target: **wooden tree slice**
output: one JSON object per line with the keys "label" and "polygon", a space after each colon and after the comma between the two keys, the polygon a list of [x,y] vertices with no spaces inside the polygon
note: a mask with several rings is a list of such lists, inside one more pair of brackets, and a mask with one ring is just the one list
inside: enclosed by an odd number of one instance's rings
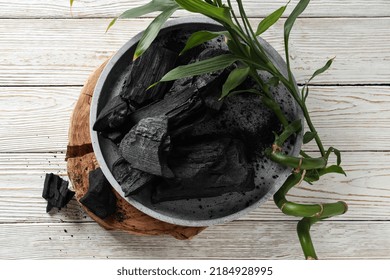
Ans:
{"label": "wooden tree slice", "polygon": [[[99,167],[97,161],[93,152],[89,130],[89,117],[91,100],[96,83],[107,61],[106,61],[90,75],[86,83],[82,89],[71,118],[69,132],[69,141],[66,158],[67,162],[67,172],[76,193],[76,197],[77,201],[84,196],[88,189],[89,184],[88,179],[89,172]],[[117,198],[117,212],[104,220],[98,217],[81,204],[90,217],[94,219],[99,225],[108,230],[121,230],[132,234],[143,235],[154,235],[169,234],[178,239],[189,239],[201,232],[205,227],[186,227],[169,224],[153,218],[143,213],[132,206],[118,193],[112,188]]]}

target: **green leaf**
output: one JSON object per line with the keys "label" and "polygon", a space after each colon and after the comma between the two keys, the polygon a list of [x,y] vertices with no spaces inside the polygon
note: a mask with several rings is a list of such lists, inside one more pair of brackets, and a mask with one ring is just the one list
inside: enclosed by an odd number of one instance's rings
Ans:
{"label": "green leaf", "polygon": [[228,47],[231,52],[244,57],[249,55],[250,49],[248,45],[247,45],[243,42],[239,42],[237,43],[241,44],[241,49],[234,40],[228,39],[227,44]]}
{"label": "green leaf", "polygon": [[327,152],[325,156],[325,157],[327,160],[332,152],[336,155],[337,163],[338,167],[341,163],[341,153],[338,149],[331,147],[330,147]]}
{"label": "green leaf", "polygon": [[166,74],[160,81],[161,82],[171,81],[182,78],[194,76],[203,74],[217,71],[225,68],[229,66],[239,59],[231,54],[225,54],[219,56],[207,59],[197,62],[190,64],[177,67]]}
{"label": "green leaf", "polygon": [[204,30],[193,33],[186,42],[186,45],[179,55],[181,55],[188,50],[197,46],[203,43],[213,39],[221,35],[227,35],[226,31],[217,32],[213,32],[205,30]]}
{"label": "green leaf", "polygon": [[311,183],[319,180],[320,179],[320,175],[318,171],[315,169],[311,170],[309,170],[306,172],[304,180],[307,182]]}
{"label": "green leaf", "polygon": [[308,83],[314,78],[319,75],[323,73],[331,67],[329,66],[331,66],[334,59],[333,57],[332,59],[328,60],[326,64],[321,68],[315,71],[311,78],[309,79]]}
{"label": "green leaf", "polygon": [[265,32],[267,30],[273,25],[277,22],[284,12],[287,6],[288,5],[280,7],[278,10],[277,10],[263,19],[259,24],[257,29],[256,34],[258,36]]}
{"label": "green leaf", "polygon": [[300,0],[300,1],[287,19],[284,25],[284,38],[285,50],[286,60],[289,78],[290,81],[292,81],[292,75],[290,67],[289,56],[289,49],[288,51],[289,45],[289,38],[291,30],[298,16],[305,10],[308,5],[310,1],[311,0]]}
{"label": "green leaf", "polygon": [[319,171],[320,176],[330,173],[335,173],[342,174],[346,176],[347,176],[345,172],[341,166],[337,165],[333,165],[331,166],[330,166],[326,168]]}
{"label": "green leaf", "polygon": [[254,89],[247,89],[243,90],[231,91],[229,94],[229,96],[236,95],[234,94],[250,93],[258,95],[263,95],[263,93],[258,90]]}
{"label": "green leaf", "polygon": [[74,6],[73,5],[74,0],[70,0],[70,7]]}
{"label": "green leaf", "polygon": [[114,25],[117,19],[135,18],[138,17],[154,12],[160,11],[164,11],[174,7],[178,7],[174,0],[152,0],[152,1],[146,4],[126,11],[116,18],[112,20],[107,28],[106,32]]}
{"label": "green leaf", "polygon": [[303,139],[303,143],[306,144],[313,140],[316,137],[317,133],[318,132],[314,132],[308,131],[304,134]]}
{"label": "green leaf", "polygon": [[216,20],[227,24],[230,26],[234,26],[231,17],[229,8],[225,7],[217,7],[201,0],[175,0],[181,7],[188,11],[195,13],[199,13]]}
{"label": "green leaf", "polygon": [[267,83],[270,87],[271,86],[275,87],[278,86],[278,85],[280,81],[281,80],[277,77],[275,76],[271,78],[267,81]]}
{"label": "green leaf", "polygon": [[302,129],[302,123],[300,119],[298,119],[294,121],[286,126],[283,131],[280,135],[276,135],[274,143],[281,147],[290,136],[298,132]]}
{"label": "green leaf", "polygon": [[140,56],[144,53],[154,40],[157,36],[160,30],[164,24],[170,17],[178,8],[179,7],[174,6],[164,11],[158,16],[154,19],[144,32],[142,37],[138,43],[135,51],[133,60],[137,59]]}
{"label": "green leaf", "polygon": [[222,88],[222,94],[220,98],[221,99],[227,96],[229,93],[231,91],[243,83],[248,76],[250,71],[250,67],[245,67],[243,68],[237,68],[232,71],[229,75]]}
{"label": "green leaf", "polygon": [[106,34],[110,28],[115,24],[118,18],[114,18],[109,24],[107,27],[106,32],[105,30]]}
{"label": "green leaf", "polygon": [[288,40],[290,33],[291,30],[294,24],[296,19],[300,16],[309,4],[310,0],[300,0],[300,1],[294,9],[290,15],[287,19],[284,25],[284,37]]}

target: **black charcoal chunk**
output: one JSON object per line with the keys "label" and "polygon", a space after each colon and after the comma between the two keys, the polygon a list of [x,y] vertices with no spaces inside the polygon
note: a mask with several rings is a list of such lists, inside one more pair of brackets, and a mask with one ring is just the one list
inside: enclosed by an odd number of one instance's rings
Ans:
{"label": "black charcoal chunk", "polygon": [[124,125],[128,121],[130,113],[131,113],[136,109],[130,105],[126,102],[119,96],[116,96],[105,106],[99,114],[93,128],[95,131],[104,132],[111,132],[117,130]]}
{"label": "black charcoal chunk", "polygon": [[166,177],[172,177],[173,175],[166,162],[170,147],[170,137],[167,132],[168,125],[168,121],[166,117],[150,117],[141,120],[137,125],[133,127],[120,143],[119,150],[124,159],[134,168],[154,175]]}
{"label": "black charcoal chunk", "polygon": [[227,138],[222,138],[213,140],[189,144],[185,143],[175,145],[172,150],[168,162],[170,167],[176,178],[183,179],[188,179],[194,177],[198,174],[209,168],[224,157],[224,154],[231,140]]}
{"label": "black charcoal chunk", "polygon": [[126,197],[135,193],[143,187],[148,186],[155,178],[155,176],[136,169],[131,167],[131,166],[125,159],[121,158],[113,164],[112,169],[112,173],[114,177],[120,185]]}
{"label": "black charcoal chunk", "polygon": [[94,214],[102,219],[104,219],[116,212],[116,198],[113,192],[109,183],[100,168],[94,170],[89,173],[89,187],[87,193],[79,201],[88,208]]}
{"label": "black charcoal chunk", "polygon": [[195,95],[184,103],[171,111],[166,113],[166,116],[168,120],[168,129],[171,137],[175,137],[176,135],[184,133],[186,131],[191,130],[193,125],[201,122],[205,120],[210,117],[207,108],[202,100],[199,95]]}
{"label": "black charcoal chunk", "polygon": [[161,83],[150,89],[148,87],[158,81],[168,72],[176,66],[176,61],[178,54],[167,49],[158,44],[152,44],[150,48],[141,56],[132,62],[128,75],[125,79],[120,95],[124,99],[138,108],[146,105],[152,102],[163,98],[165,93],[169,88],[171,84],[169,83]]}
{"label": "black charcoal chunk", "polygon": [[[262,150],[266,147],[272,144],[274,137],[272,131],[278,131],[280,127],[280,123],[272,111],[265,107],[261,100],[258,96],[251,93],[241,93],[241,94],[230,96],[224,100],[223,105],[218,113],[213,117],[204,122],[193,124],[195,125],[182,136],[184,142],[188,139],[209,137],[219,137],[223,136],[237,138],[243,141],[248,151],[254,151],[252,154],[253,157],[259,156]],[[253,88],[252,82],[247,82],[239,89]]]}
{"label": "black charcoal chunk", "polygon": [[[254,186],[254,171],[252,166],[248,161],[243,143],[238,140],[230,140],[226,147],[226,140],[224,140],[225,149],[222,149],[216,143],[212,143],[205,144],[205,152],[199,147],[190,151],[186,157],[180,160],[176,159],[171,167],[175,175],[176,179],[168,180],[164,183],[156,186],[152,195],[152,202],[157,203],[167,201],[218,196],[225,193],[236,192],[244,192],[253,190]],[[209,155],[205,154],[209,151]],[[221,150],[223,151],[221,156]]]}
{"label": "black charcoal chunk", "polygon": [[130,115],[130,122],[134,125],[143,119],[149,117],[155,117],[164,116],[177,108],[180,108],[184,104],[188,103],[190,99],[197,95],[197,88],[192,85],[191,79],[182,79],[175,81],[172,87],[163,100],[155,102],[136,111]]}
{"label": "black charcoal chunk", "polygon": [[47,200],[46,212],[48,212],[54,207],[60,209],[68,204],[68,203],[73,197],[75,193],[68,189],[68,182],[62,179],[58,176],[51,173],[46,175],[43,190],[42,197]]}
{"label": "black charcoal chunk", "polygon": [[114,143],[118,143],[122,140],[126,133],[124,131],[120,130],[118,131],[106,132],[102,132],[101,135],[105,138],[110,140]]}

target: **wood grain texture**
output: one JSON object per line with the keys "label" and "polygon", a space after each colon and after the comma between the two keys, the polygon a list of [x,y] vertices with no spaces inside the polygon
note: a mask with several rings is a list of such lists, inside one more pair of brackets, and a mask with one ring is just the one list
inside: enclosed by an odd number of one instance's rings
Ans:
{"label": "wood grain texture", "polygon": [[[333,145],[342,150],[362,151],[369,150],[390,150],[390,125],[388,121],[390,117],[390,87],[374,86],[363,86],[357,87],[350,86],[346,87],[313,87],[308,101],[313,120],[316,125],[325,145]],[[69,120],[81,87],[0,87],[0,152],[56,152],[65,151],[67,145]],[[309,144],[306,149],[311,150],[315,148],[313,144]]]}
{"label": "wood grain texture", "polygon": [[[390,152],[344,152],[343,157],[343,165],[348,175],[347,177],[340,175],[328,175],[315,185],[311,186],[303,183],[300,187],[291,192],[290,199],[297,202],[310,203],[330,202],[344,200],[349,204],[349,210],[345,215],[334,218],[334,220],[377,220],[388,221],[390,216],[390,187],[388,183],[390,179]],[[41,198],[45,173],[51,172],[63,176],[66,180],[66,164],[64,160],[65,154],[28,153],[26,154],[0,154],[0,223],[50,222],[57,223],[64,221],[73,222],[91,221],[73,199],[66,208],[59,211],[54,210],[49,214],[45,213],[46,201]],[[242,220],[264,221],[281,220],[297,220],[283,215],[271,200],[242,218]]]}
{"label": "wood grain texture", "polygon": [[[110,0],[98,0],[94,1],[86,0],[75,0],[71,14],[69,6],[69,1],[47,0],[13,0],[11,6],[9,1],[0,0],[0,18],[68,18],[73,16],[75,18],[98,17],[114,17],[128,9],[136,7],[149,2],[149,0],[118,0],[114,1]],[[373,0],[369,1],[357,0],[346,0],[342,1],[336,0],[317,0],[311,2],[304,14],[307,17],[350,17],[355,16],[359,17],[382,16],[390,16],[390,3],[386,0]],[[250,17],[262,17],[270,13],[281,6],[286,4],[286,0],[264,0],[260,1],[252,0],[246,0],[244,3]],[[293,7],[297,4],[298,0],[292,0],[286,14],[289,14]],[[178,15],[183,15],[183,13],[178,13]]]}
{"label": "wood grain texture", "polygon": [[[133,259],[297,259],[302,261],[303,257],[295,230],[296,222],[268,222],[236,221],[225,225],[210,227],[192,240],[188,241],[178,241],[168,237],[145,237],[133,236],[118,232],[105,231],[96,224],[86,223],[71,224],[67,223],[57,224],[20,224],[14,225],[0,224],[0,259],[105,259],[110,258]],[[390,222],[349,222],[323,221],[312,228],[313,241],[320,259],[390,259]]]}
{"label": "wood grain texture", "polygon": [[[73,20],[45,19],[2,19],[0,26],[0,44],[2,54],[0,58],[0,86],[53,85],[82,85],[92,71],[121,47],[126,41],[145,28],[150,23],[152,19],[139,19],[119,22],[106,35],[105,32],[109,19],[77,19]],[[386,41],[390,36],[390,18],[307,18],[298,20],[292,34],[290,50],[292,63],[296,77],[299,82],[305,82],[315,70],[323,66],[327,59],[336,56],[336,60],[329,71],[315,79],[314,83],[325,84],[369,84],[388,83],[390,78],[390,68],[388,64],[390,57],[390,44]],[[282,34],[283,20],[267,32],[264,37],[282,54],[284,53]],[[254,26],[260,20],[252,20]]]}

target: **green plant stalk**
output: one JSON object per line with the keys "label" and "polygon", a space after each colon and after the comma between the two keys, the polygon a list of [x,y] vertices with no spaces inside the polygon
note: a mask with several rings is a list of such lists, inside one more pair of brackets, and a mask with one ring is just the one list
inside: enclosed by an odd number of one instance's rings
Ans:
{"label": "green plant stalk", "polygon": [[321,215],[314,217],[305,217],[297,223],[297,232],[301,247],[306,259],[318,259],[314,247],[310,234],[310,229],[312,225],[321,220],[332,217],[337,215],[341,215],[347,212],[348,208],[347,204],[344,202],[339,202],[335,203],[332,203],[332,205],[326,208],[325,207],[327,204],[324,205],[324,209]]}
{"label": "green plant stalk", "polygon": [[321,220],[322,219],[316,218],[304,218],[298,222],[297,227],[297,232],[301,247],[305,257],[305,259],[310,260],[317,260],[318,258],[311,238],[310,231],[311,226],[315,223]]}
{"label": "green plant stalk", "polygon": [[293,97],[296,101],[302,110],[303,113],[307,124],[311,132],[316,133],[316,135],[314,138],[322,156],[324,157],[326,153],[321,140],[313,124],[309,113],[305,102],[304,102],[299,98],[299,94],[296,90],[295,85],[291,85],[290,81],[285,78],[280,72],[278,76],[279,77],[281,81],[286,87],[290,92]]}
{"label": "green plant stalk", "polygon": [[290,156],[287,155],[282,152],[278,151],[274,151],[270,148],[265,149],[265,155],[275,162],[292,168],[306,170],[320,169],[325,168],[327,163],[326,159],[322,157],[316,158],[301,158]]}
{"label": "green plant stalk", "polygon": [[282,147],[289,137],[296,133],[298,133],[302,128],[301,120],[299,119],[296,120],[286,126],[285,127],[283,132],[275,138],[274,145],[276,145],[276,147]]}
{"label": "green plant stalk", "polygon": [[306,259],[317,259],[317,258],[310,234],[310,229],[313,224],[321,220],[345,213],[348,208],[344,202],[340,202],[323,204],[314,204],[309,205],[305,204],[300,204],[288,201],[286,198],[288,191],[300,182],[304,174],[300,172],[298,173],[292,173],[287,179],[283,185],[274,196],[274,202],[284,214],[293,216],[304,217],[297,225],[297,232],[300,242],[303,251]]}

